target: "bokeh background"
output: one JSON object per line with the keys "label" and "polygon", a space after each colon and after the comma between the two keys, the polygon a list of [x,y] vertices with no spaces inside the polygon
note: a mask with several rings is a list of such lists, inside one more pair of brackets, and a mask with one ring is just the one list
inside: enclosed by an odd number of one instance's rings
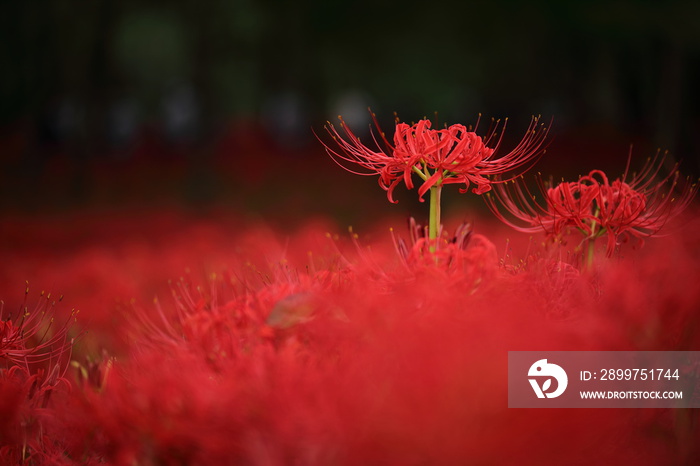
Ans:
{"label": "bokeh background", "polygon": [[[620,173],[633,143],[636,167],[659,148],[670,151],[669,164],[682,159],[682,172],[698,176],[700,145],[700,30],[696,25],[700,4],[693,1],[494,1],[390,2],[381,0],[288,2],[267,0],[195,1],[106,0],[91,2],[59,1],[3,1],[0,11],[0,211],[18,213],[59,212],[76,209],[147,208],[173,204],[197,210],[219,205],[271,219],[324,215],[348,224],[393,211],[373,181],[341,172],[325,155],[311,129],[323,134],[323,124],[340,114],[360,132],[368,126],[368,105],[390,126],[395,112],[407,122],[437,113],[440,123],[474,123],[480,112],[486,119],[510,117],[506,142],[518,141],[534,113],[553,120],[549,150],[537,170],[556,176],[574,176],[597,167]],[[399,193],[403,213],[419,209],[413,193]],[[462,196],[458,202],[479,203],[473,196]]]}
{"label": "bokeh background", "polygon": [[[513,463],[527,447],[532,463],[622,464],[618,457],[637,464],[698,464],[697,413],[648,410],[547,410],[536,417],[505,408],[507,349],[699,350],[700,217],[693,208],[641,248],[631,242],[609,261],[603,257],[606,240],[598,240],[600,273],[585,274],[560,261],[577,240],[550,253],[539,247],[541,238],[513,231],[492,218],[477,196],[448,185],[443,194],[443,218],[447,232],[466,219],[474,226],[469,249],[444,271],[430,260],[402,268],[390,230],[406,239],[405,217],[424,221],[428,211],[415,192],[397,188],[398,205],[390,204],[374,178],[345,173],[325,154],[323,125],[341,115],[358,132],[367,134],[370,106],[387,130],[396,113],[407,122],[436,114],[441,125],[509,117],[503,149],[518,143],[534,114],[551,123],[547,152],[529,176],[572,178],[598,168],[621,174],[633,144],[632,168],[638,168],[659,149],[669,151],[664,171],[680,160],[683,174],[700,176],[700,2],[676,0],[492,1],[444,0],[439,2],[218,0],[0,0],[0,321],[25,322],[56,300],[52,322],[69,322],[68,337],[77,339],[68,357],[83,364],[117,357],[110,381],[82,402],[86,387],[80,382],[29,419],[57,419],[57,424],[25,423],[63,459],[65,434],[74,437],[75,458],[117,462],[188,463],[186,454],[222,449],[251,464],[304,462],[362,464],[391,457],[407,464]],[[16,400],[35,390],[0,387],[0,413],[18,412]],[[200,354],[231,369],[223,379],[201,369]],[[16,417],[0,415],[0,451],[7,452],[6,432]],[[25,433],[9,448],[25,456]],[[65,377],[77,382],[72,365]]]}

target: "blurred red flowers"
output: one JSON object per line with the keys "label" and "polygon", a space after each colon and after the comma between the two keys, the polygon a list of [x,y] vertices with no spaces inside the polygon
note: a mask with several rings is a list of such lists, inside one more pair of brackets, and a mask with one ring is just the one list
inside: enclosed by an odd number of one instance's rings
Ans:
{"label": "blurred red flowers", "polygon": [[[202,218],[183,218],[167,239],[145,244],[141,235],[161,237],[162,219],[137,214],[130,220],[120,219],[121,230],[106,228],[92,238],[89,255],[79,247],[71,253],[76,259],[61,270],[65,257],[54,252],[53,237],[14,244],[14,250],[41,265],[43,280],[52,281],[60,274],[82,278],[90,269],[94,288],[74,289],[75,299],[89,303],[83,310],[86,322],[100,324],[72,351],[74,373],[62,362],[26,371],[22,358],[5,359],[0,372],[0,456],[9,463],[50,464],[292,464],[465,464],[537,464],[577,462],[655,464],[662,462],[691,463],[699,458],[697,413],[692,410],[514,410],[506,408],[507,351],[526,349],[587,350],[692,350],[700,347],[700,289],[692,286],[700,277],[700,223],[688,214],[686,229],[662,244],[653,243],[633,257],[608,264],[594,274],[530,254],[518,269],[499,265],[498,247],[505,244],[506,230],[499,224],[486,234],[484,218],[454,229],[454,237],[440,236],[440,248],[427,257],[425,228],[411,221],[408,240],[392,239],[380,225],[364,247],[342,238],[328,239],[326,224],[279,232],[227,223],[224,215],[216,228]],[[50,340],[41,330],[25,341],[6,339],[22,324],[16,315],[4,322],[5,348],[29,348]],[[159,299],[153,303],[151,281],[190,266],[182,279],[156,289]],[[133,274],[136,264],[143,281],[140,288],[123,288],[117,277]],[[93,216],[63,227],[92,231],[106,220]],[[25,336],[51,322],[47,312],[39,326],[26,326]],[[99,253],[113,248],[129,252],[122,255]],[[68,359],[47,349],[55,362]],[[165,272],[153,258],[168,262]],[[531,442],[546,434],[550,442]],[[222,273],[210,274],[211,267],[222,267]],[[59,337],[55,349],[67,349]]]}

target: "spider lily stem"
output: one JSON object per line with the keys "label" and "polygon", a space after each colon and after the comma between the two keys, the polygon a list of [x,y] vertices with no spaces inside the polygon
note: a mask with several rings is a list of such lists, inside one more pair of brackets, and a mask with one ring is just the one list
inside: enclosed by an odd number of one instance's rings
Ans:
{"label": "spider lily stem", "polygon": [[[436,243],[439,235],[441,215],[441,201],[442,179],[430,188],[429,217],[428,238],[430,242],[430,252],[434,253],[436,249]],[[431,176],[431,174],[424,165],[422,170],[417,166],[413,166],[412,169],[419,177],[425,181]]]}
{"label": "spider lily stem", "polygon": [[427,181],[428,177],[423,171],[416,166],[413,166],[412,169],[419,177],[425,181]]}
{"label": "spider lily stem", "polygon": [[442,185],[436,185],[430,188],[429,220],[429,239],[431,243],[430,248],[431,252],[435,252],[436,243],[438,236],[440,225],[441,210],[440,207]]}

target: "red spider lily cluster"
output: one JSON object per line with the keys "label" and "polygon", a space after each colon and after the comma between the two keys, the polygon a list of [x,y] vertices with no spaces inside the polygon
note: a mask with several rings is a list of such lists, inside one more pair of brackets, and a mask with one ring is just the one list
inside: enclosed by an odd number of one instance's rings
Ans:
{"label": "red spider lily cluster", "polygon": [[[497,186],[492,195],[486,197],[487,204],[498,218],[519,231],[531,233],[545,233],[551,240],[560,241],[572,230],[578,230],[583,236],[585,241],[592,241],[607,234],[607,256],[612,256],[620,242],[631,236],[640,239],[657,235],[667,222],[686,208],[697,191],[697,185],[687,181],[679,186],[680,175],[677,165],[666,178],[659,179],[658,174],[664,160],[655,159],[650,159],[640,172],[629,179],[627,169],[621,178],[611,181],[603,171],[595,170],[573,182],[563,182],[545,187],[540,181],[541,190],[544,195],[544,203],[540,204],[521,179]],[[516,220],[510,219],[501,213],[500,206]]]}
{"label": "red spider lily cluster", "polygon": [[[538,118],[533,118],[525,136],[514,150],[503,157],[492,159],[501,139],[493,149],[486,147],[494,135],[491,131],[485,140],[462,125],[453,125],[442,130],[432,130],[430,120],[422,120],[411,126],[397,121],[393,147],[380,129],[380,135],[388,150],[376,151],[364,145],[340,118],[346,139],[330,124],[326,128],[343,153],[326,146],[326,150],[335,159],[352,162],[369,171],[367,175],[378,174],[380,185],[386,190],[391,203],[394,189],[402,180],[408,189],[413,189],[411,174],[415,173],[424,181],[418,191],[420,200],[426,192],[431,191],[429,242],[429,252],[435,256],[440,242],[440,192],[442,185],[454,183],[475,184],[474,193],[484,196],[487,205],[498,218],[519,231],[533,233],[543,232],[551,239],[560,241],[572,229],[578,229],[589,243],[589,257],[593,251],[593,240],[607,234],[607,256],[611,256],[620,242],[630,236],[640,239],[657,235],[666,222],[684,210],[696,194],[698,185],[688,182],[678,188],[679,172],[676,165],[666,177],[658,179],[664,158],[649,159],[643,169],[628,180],[629,163],[622,177],[611,182],[602,170],[593,170],[575,182],[564,182],[546,187],[540,182],[545,199],[544,204],[539,204],[520,177],[513,176],[511,171],[530,162],[541,152],[548,129],[538,126]],[[512,221],[501,213],[499,205],[517,220]],[[380,145],[374,137],[375,146]]]}
{"label": "red spider lily cluster", "polygon": [[[599,170],[575,182],[542,187],[544,201],[537,204],[521,179],[512,181],[506,170],[526,166],[540,149],[544,131],[536,120],[520,146],[501,159],[493,159],[492,136],[482,139],[460,125],[432,131],[427,120],[412,126],[399,123],[393,145],[385,152],[368,150],[343,123],[348,141],[332,131],[343,150],[333,155],[376,173],[388,194],[403,180],[410,189],[412,173],[424,179],[418,195],[448,183],[474,184],[476,193],[492,192],[485,200],[501,219],[527,232],[560,237],[571,228],[590,240],[607,235],[614,247],[626,236],[652,236],[675,217],[685,226],[676,233],[614,260],[595,256],[587,268],[478,214],[455,228],[409,220],[408,237],[378,225],[348,237],[336,234],[332,222],[306,221],[297,229],[278,230],[242,221],[229,212],[208,218],[177,213],[78,216],[60,224],[21,218],[0,225],[0,294],[8,300],[0,316],[0,458],[3,464],[240,464],[265,465],[308,464],[696,464],[700,459],[698,410],[624,409],[590,410],[519,410],[507,408],[507,352],[515,350],[642,350],[687,351],[700,349],[700,218],[691,203],[696,187],[677,184],[678,170],[661,178],[659,161],[649,162],[640,174],[611,181]],[[15,306],[10,300],[26,279],[59,288],[70,297],[55,305],[48,293],[40,294],[38,306],[28,306],[30,293]],[[83,310],[77,325],[74,312],[63,308],[67,301]],[[683,369],[700,380],[700,367]]]}

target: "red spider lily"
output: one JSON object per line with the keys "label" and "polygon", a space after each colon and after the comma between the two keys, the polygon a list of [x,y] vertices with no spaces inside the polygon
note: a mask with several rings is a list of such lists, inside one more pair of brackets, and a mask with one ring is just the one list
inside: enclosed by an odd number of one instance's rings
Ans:
{"label": "red spider lily", "polygon": [[[451,281],[455,282],[463,280],[473,282],[475,289],[484,280],[489,278],[495,271],[498,261],[495,245],[484,236],[473,232],[471,224],[463,223],[456,228],[453,236],[449,237],[443,233],[441,228],[437,239],[431,240],[428,235],[428,227],[418,224],[412,216],[409,220],[409,241],[394,236],[392,231],[393,241],[397,252],[405,269],[415,274],[429,271],[433,273],[442,271],[450,276]],[[430,255],[426,252],[432,247],[433,251]]]}
{"label": "red spider lily", "polygon": [[0,361],[5,360],[11,365],[18,365],[28,368],[33,365],[54,364],[63,356],[70,353],[74,341],[67,336],[70,324],[76,312],[72,312],[69,318],[61,324],[56,323],[53,314],[56,301],[51,301],[51,294],[41,293],[41,297],[34,309],[30,310],[27,304],[29,289],[27,285],[24,301],[16,317],[3,315],[3,309],[2,302],[0,302]]}
{"label": "red spider lily", "polygon": [[[663,162],[658,156],[649,159],[641,171],[628,180],[629,163],[622,177],[611,182],[603,171],[595,170],[573,182],[563,182],[556,186],[546,186],[540,180],[539,184],[545,199],[544,205],[537,202],[536,197],[524,184],[516,181],[498,186],[494,191],[494,196],[486,196],[486,203],[499,219],[519,231],[531,233],[543,232],[552,239],[559,239],[572,228],[578,229],[585,236],[584,241],[593,240],[604,235],[608,236],[607,255],[611,256],[617,245],[629,236],[636,237],[641,242],[644,237],[657,236],[666,222],[684,210],[692,200],[697,190],[697,185],[686,182],[678,189],[680,175],[677,164],[667,176],[659,179],[659,172]],[[515,221],[509,219],[499,210],[498,203],[514,217]]]}
{"label": "red spider lily", "polygon": [[[390,202],[395,203],[392,192],[402,180],[409,190],[414,187],[412,175],[417,174],[423,181],[418,190],[420,201],[431,187],[447,184],[464,184],[463,193],[468,191],[469,185],[474,184],[473,193],[482,194],[490,190],[493,183],[500,182],[490,178],[521,167],[540,155],[547,128],[540,125],[538,117],[533,117],[529,127],[520,143],[509,154],[494,158],[504,135],[496,136],[500,121],[494,121],[485,138],[476,134],[472,128],[457,124],[441,129],[432,129],[430,120],[424,119],[413,125],[396,122],[393,146],[387,139],[376,120],[376,116],[371,114],[375,125],[386,150],[382,150],[377,135],[372,135],[377,151],[365,146],[340,117],[340,126],[345,134],[346,138],[329,122],[326,129],[341,150],[334,150],[324,143],[329,154],[340,166],[352,173],[363,175],[379,174],[379,184],[386,192]],[[368,171],[357,171],[346,166],[342,162],[351,162]]]}
{"label": "red spider lily", "polygon": [[27,304],[29,291],[27,286],[23,303],[17,316],[5,316],[0,301],[0,419],[0,456],[9,464],[64,464],[59,461],[64,447],[56,439],[60,437],[60,421],[55,415],[51,401],[56,396],[65,394],[70,388],[70,384],[65,377],[72,348],[73,339],[68,338],[69,327],[74,313],[61,325],[57,325],[53,315],[56,302],[51,300],[51,295],[42,293],[38,304],[32,309]]}

